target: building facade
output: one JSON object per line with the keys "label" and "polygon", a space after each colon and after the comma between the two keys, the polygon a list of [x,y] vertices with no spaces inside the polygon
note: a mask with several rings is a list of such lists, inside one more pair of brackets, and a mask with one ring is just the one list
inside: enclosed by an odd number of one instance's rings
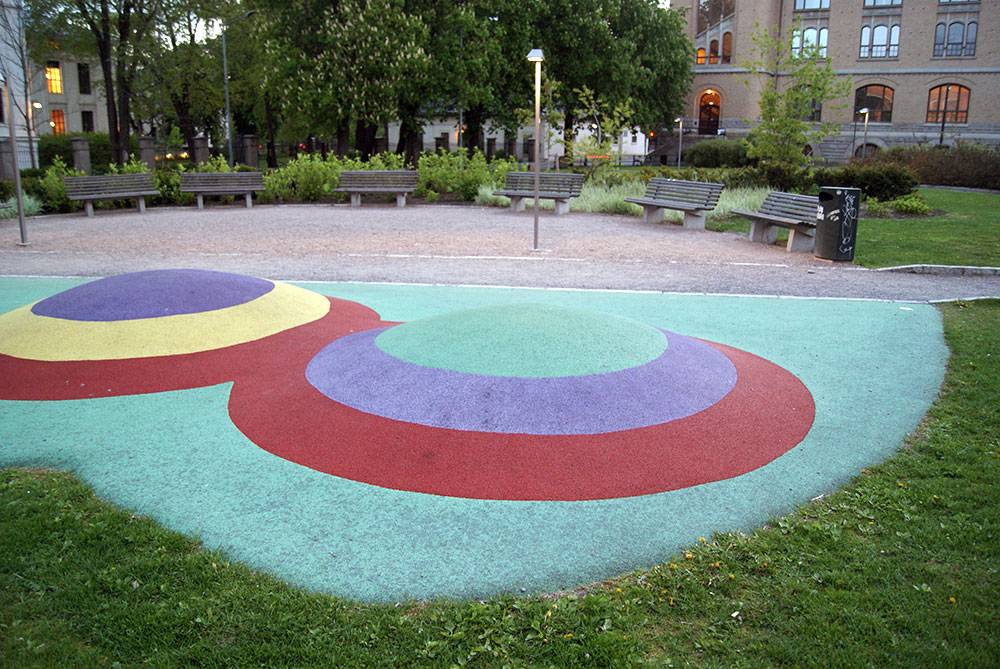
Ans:
{"label": "building facade", "polygon": [[[1000,0],[682,0],[688,19],[688,35],[694,45],[694,81],[685,105],[684,124],[689,132],[702,136],[743,137],[759,116],[759,99],[767,76],[777,76],[779,87],[788,83],[788,74],[754,75],[747,64],[760,58],[751,38],[761,27],[792,42],[792,52],[811,45],[827,58],[838,75],[851,78],[851,94],[845,99],[829,101],[817,110],[813,120],[837,123],[840,132],[807,149],[820,159],[840,163],[855,155],[899,145],[977,142],[1000,147]],[[863,134],[864,109],[868,109],[867,147]]]}
{"label": "building facade", "polygon": [[35,127],[38,134],[62,134],[80,132],[108,132],[107,111],[99,66],[91,63],[63,59],[54,54],[48,61],[33,64],[32,89],[32,98],[36,102]]}

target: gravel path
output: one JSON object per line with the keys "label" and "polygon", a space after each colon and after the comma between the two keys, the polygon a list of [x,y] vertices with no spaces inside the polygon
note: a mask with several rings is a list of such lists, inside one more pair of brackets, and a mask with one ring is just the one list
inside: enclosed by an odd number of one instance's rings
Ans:
{"label": "gravel path", "polygon": [[17,247],[17,221],[0,221],[0,274],[98,276],[161,267],[191,267],[224,270],[289,280],[373,281],[581,288],[640,289],[661,291],[934,300],[1000,295],[1000,277],[951,277],[881,272],[816,260],[809,254],[787,254],[780,248],[753,244],[738,234],[688,231],[674,225],[646,225],[636,218],[583,214],[554,217],[549,211],[541,214],[541,252],[531,252],[532,215],[499,209],[450,205],[419,205],[400,210],[390,206],[367,205],[357,210],[344,205],[294,205],[242,207],[217,205],[201,211],[191,208],[153,208],[142,217],[133,211],[101,211],[91,220],[80,214],[29,219],[30,247]]}

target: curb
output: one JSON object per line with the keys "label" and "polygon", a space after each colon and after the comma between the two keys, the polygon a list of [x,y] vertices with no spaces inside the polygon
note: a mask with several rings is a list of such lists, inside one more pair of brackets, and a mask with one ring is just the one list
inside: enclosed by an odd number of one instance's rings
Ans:
{"label": "curb", "polygon": [[927,274],[945,276],[1000,276],[1000,267],[921,264],[914,264],[880,268],[875,271],[904,273]]}

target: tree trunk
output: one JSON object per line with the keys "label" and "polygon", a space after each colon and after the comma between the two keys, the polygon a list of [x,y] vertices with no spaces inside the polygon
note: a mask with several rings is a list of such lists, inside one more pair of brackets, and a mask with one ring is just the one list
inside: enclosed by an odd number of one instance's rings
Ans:
{"label": "tree trunk", "polygon": [[362,160],[366,161],[370,159],[374,152],[376,134],[377,136],[378,126],[360,119],[356,121],[356,131],[355,144]]}
{"label": "tree trunk", "polygon": [[467,149],[468,154],[471,156],[476,148],[482,149],[483,135],[483,123],[486,113],[484,108],[480,106],[466,111],[465,120],[467,127],[466,133]]}
{"label": "tree trunk", "polygon": [[270,95],[265,94],[264,103],[265,124],[267,135],[267,163],[270,168],[278,168],[276,143],[275,134],[276,136],[274,113],[273,108],[271,104]]}
{"label": "tree trunk", "polygon": [[178,124],[189,152],[193,153],[194,141],[196,134],[195,126],[191,111],[191,106],[187,96],[187,86],[183,87],[184,97],[170,95],[171,103],[178,118]]}
{"label": "tree trunk", "polygon": [[563,159],[570,168],[575,160],[573,145],[575,138],[575,125],[576,121],[575,116],[571,111],[566,111],[564,119],[564,125],[563,134],[566,150]]}
{"label": "tree trunk", "polygon": [[349,152],[350,132],[349,120],[343,119],[338,125],[336,141],[336,152],[339,157],[343,157]]}

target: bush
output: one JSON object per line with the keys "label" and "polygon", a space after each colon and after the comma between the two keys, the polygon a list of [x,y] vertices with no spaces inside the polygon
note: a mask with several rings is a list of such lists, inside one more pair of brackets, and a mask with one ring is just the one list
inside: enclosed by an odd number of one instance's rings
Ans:
{"label": "bush", "polygon": [[[78,137],[83,137],[89,140],[91,163],[96,174],[105,171],[105,166],[114,162],[111,151],[109,134],[104,133],[72,133],[60,135],[40,135],[38,142],[39,164],[41,168],[45,168],[53,164],[55,158],[59,157],[65,165],[73,165],[71,139]],[[134,135],[130,135],[130,142],[129,153],[138,154],[138,138]]]}
{"label": "bush", "polygon": [[77,210],[83,205],[78,201],[71,201],[67,198],[63,179],[67,176],[80,176],[82,172],[67,167],[60,157],[55,156],[51,165],[45,171],[45,175],[39,180],[30,180],[32,187],[31,195],[40,199],[46,212],[65,212]]}
{"label": "bush", "polygon": [[953,148],[920,146],[914,147],[899,147],[875,153],[867,162],[874,165],[898,165],[911,169],[921,183],[975,188],[1000,189],[1000,149],[987,147],[982,145],[962,143]]}
{"label": "bush", "polygon": [[476,149],[471,157],[464,151],[450,153],[442,150],[435,153],[424,153],[418,160],[419,179],[416,193],[417,197],[425,197],[430,190],[439,193],[454,193],[467,202],[477,199],[480,186],[498,187],[502,184],[508,171],[517,168],[516,161],[498,159],[488,162],[482,152]]}
{"label": "bush", "polygon": [[698,141],[684,152],[684,161],[695,167],[742,167],[748,164],[745,145],[742,141],[721,139]]}
{"label": "bush", "polygon": [[813,177],[816,186],[835,186],[860,188],[866,197],[886,201],[902,197],[914,191],[918,182],[912,171],[902,165],[884,164],[870,164],[856,163],[847,166],[836,168],[821,168],[816,170]]}
{"label": "bush", "polygon": [[[25,193],[23,200],[24,214],[27,216],[33,216],[42,212],[43,208],[42,203],[35,197]],[[0,203],[0,219],[12,219],[18,216],[16,197],[11,197]]]}
{"label": "bush", "polygon": [[912,193],[908,195],[891,201],[890,205],[895,212],[910,215],[927,215],[931,213],[931,208],[919,193]]}

